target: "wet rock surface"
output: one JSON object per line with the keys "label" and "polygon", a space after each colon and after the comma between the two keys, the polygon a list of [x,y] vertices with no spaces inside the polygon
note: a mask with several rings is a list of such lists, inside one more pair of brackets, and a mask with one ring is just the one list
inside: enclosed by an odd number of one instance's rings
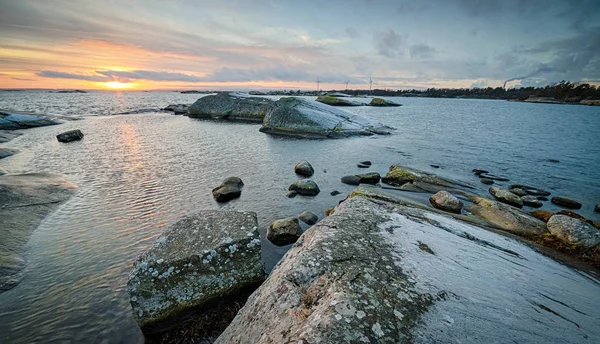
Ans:
{"label": "wet rock surface", "polygon": [[381,179],[381,177],[379,173],[375,172],[369,172],[371,173],[359,174],[355,175],[360,179],[359,183],[370,184],[378,184]]}
{"label": "wet rock surface", "polygon": [[500,202],[508,204],[514,206],[518,208],[522,208],[523,202],[521,198],[513,193],[503,189],[496,187],[489,187],[489,193]]}
{"label": "wet rock surface", "polygon": [[562,197],[552,197],[551,200],[552,203],[569,209],[580,209],[582,206],[582,204],[578,202],[577,201]]}
{"label": "wet rock surface", "polygon": [[361,103],[345,99],[338,97],[327,95],[323,96],[318,96],[315,101],[332,106],[363,106],[363,104]]}
{"label": "wet rock surface", "polygon": [[303,176],[310,177],[314,174],[314,170],[312,166],[308,161],[304,160],[297,163],[294,169],[295,173]]}
{"label": "wet rock surface", "polygon": [[316,214],[306,211],[305,211],[301,213],[298,218],[303,222],[309,225],[313,225],[318,221],[318,217]]}
{"label": "wet rock surface", "polygon": [[499,202],[475,196],[471,198],[474,204],[467,207],[468,211],[483,218],[500,229],[522,236],[527,237],[537,236],[548,232],[544,223],[519,209],[509,205]]}
{"label": "wet rock surface", "polygon": [[84,136],[84,135],[78,128],[77,130],[73,130],[65,132],[62,133],[57,135],[56,137],[59,142],[68,143],[68,142],[77,141],[81,140]]}
{"label": "wet rock surface", "polygon": [[253,97],[239,93],[230,93],[225,92],[214,95],[210,95],[200,98],[193,104],[188,107],[187,111],[189,117],[194,118],[248,122],[262,122],[267,108],[273,101],[267,98]]}
{"label": "wet rock surface", "polygon": [[195,316],[199,316],[205,311],[234,299],[241,293],[257,287],[264,279],[263,265],[261,261],[261,246],[258,232],[256,214],[249,212],[217,211],[204,211],[182,219],[163,233],[152,247],[138,257],[130,274],[127,285],[134,318],[145,333],[156,333],[181,325],[181,317],[188,316],[192,310]]}
{"label": "wet rock surface", "polygon": [[[496,342],[500,339],[532,343],[563,342],[567,343],[592,342],[600,335],[597,318],[600,301],[596,296],[600,291],[599,284],[516,241],[440,214],[405,206],[393,201],[393,196],[376,199],[355,195],[337,206],[329,216],[305,232],[274,269],[268,279],[250,298],[216,343],[361,343],[413,343],[452,342],[475,343]],[[563,290],[576,290],[582,292],[566,297]]]}
{"label": "wet rock surface", "polygon": [[359,185],[360,183],[361,178],[356,175],[348,175],[350,176],[345,176],[341,178],[341,182],[345,184],[352,185]]}
{"label": "wet rock surface", "polygon": [[494,181],[491,179],[485,178],[481,178],[480,181],[481,183],[486,185],[490,185],[494,184]]}
{"label": "wet rock surface", "polygon": [[548,222],[547,225],[548,230],[554,235],[558,237],[565,242],[586,248],[590,248],[594,247],[600,243],[600,231],[591,225],[579,219],[566,215],[556,214],[551,217]]}
{"label": "wet rock surface", "polygon": [[543,205],[542,201],[538,200],[538,198],[534,196],[522,196],[521,199],[524,206],[527,206],[535,208],[539,208],[543,206]]}
{"label": "wet rock surface", "polygon": [[0,110],[0,130],[8,130],[25,129],[44,126],[55,125],[60,124],[60,122],[48,116],[43,115],[26,113],[22,113],[11,111]]}
{"label": "wet rock surface", "polygon": [[212,190],[213,196],[217,202],[226,202],[236,198],[239,198],[241,195],[242,188],[244,184],[240,178],[236,177],[229,177],[224,180],[219,187]]}
{"label": "wet rock surface", "polygon": [[267,230],[267,239],[275,245],[280,246],[288,245],[296,242],[302,233],[298,218],[294,217],[291,217],[283,219],[277,220],[271,223]]}
{"label": "wet rock surface", "polygon": [[435,207],[442,210],[451,212],[456,213],[460,213],[464,205],[457,197],[453,195],[446,191],[440,191],[429,198],[430,203]]}
{"label": "wet rock surface", "polygon": [[523,189],[517,188],[513,188],[509,189],[509,191],[514,194],[521,197],[522,196],[526,196],[527,194]]}
{"label": "wet rock surface", "polygon": [[312,196],[318,195],[321,192],[318,186],[313,180],[309,179],[300,180],[289,186],[288,191],[294,191],[301,195]]}

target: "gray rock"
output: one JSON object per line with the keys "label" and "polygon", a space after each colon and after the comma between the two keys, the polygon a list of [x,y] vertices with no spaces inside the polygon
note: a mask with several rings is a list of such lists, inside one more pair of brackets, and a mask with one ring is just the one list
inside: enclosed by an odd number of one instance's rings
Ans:
{"label": "gray rock", "polygon": [[295,167],[294,169],[295,173],[303,176],[310,177],[314,174],[314,170],[312,166],[308,161],[304,160],[298,162]]}
{"label": "gray rock", "polygon": [[35,114],[25,113],[16,113],[18,112],[0,110],[0,130],[9,130],[24,129],[43,126],[56,125],[61,123],[48,116]]}
{"label": "gray rock", "polygon": [[551,234],[555,235],[565,242],[586,248],[592,248],[600,243],[600,231],[591,225],[578,219],[565,215],[556,214],[552,216],[547,223],[547,227]]}
{"label": "gray rock", "polygon": [[241,197],[242,188],[244,184],[240,178],[236,177],[229,177],[224,180],[219,187],[213,189],[212,192],[213,196],[217,202],[226,202],[233,199]]}
{"label": "gray rock", "polygon": [[549,196],[551,193],[547,191],[534,187],[526,185],[518,184],[513,184],[509,186],[509,189],[513,189],[517,188],[522,190],[526,192],[526,194],[533,196]]}
{"label": "gray rock", "polygon": [[318,217],[316,214],[306,211],[305,211],[301,213],[298,218],[305,223],[309,225],[313,225],[318,221]]}
{"label": "gray rock", "polygon": [[22,174],[20,175],[0,175],[0,293],[16,286],[22,278],[22,273],[26,263],[20,255],[31,234],[45,217],[61,203],[69,199],[77,187],[57,174]]}
{"label": "gray rock", "polygon": [[520,197],[525,196],[528,194],[523,190],[519,188],[512,188],[508,190],[510,191],[510,192]]}
{"label": "gray rock", "polygon": [[520,197],[519,197],[513,193],[503,189],[496,187],[490,187],[489,190],[490,194],[494,196],[498,201],[514,206],[518,208],[522,208],[523,202]]}
{"label": "gray rock", "polygon": [[331,196],[335,196],[340,194],[340,192],[336,190],[334,190],[330,192],[330,194]]}
{"label": "gray rock", "polygon": [[491,179],[497,181],[509,181],[509,179],[504,177],[491,174],[487,173],[482,173],[478,175],[481,178]]}
{"label": "gray rock", "polygon": [[275,102],[268,108],[260,131],[271,134],[315,138],[337,138],[358,135],[389,134],[391,128],[384,126],[380,123],[346,111],[310,100],[292,97],[285,97]]}
{"label": "gray rock", "polygon": [[304,180],[300,180],[293,184],[289,186],[288,190],[291,191],[296,191],[298,194],[303,195],[313,196],[319,194],[320,190],[316,183],[313,180],[309,179],[302,179]]}
{"label": "gray rock", "polygon": [[17,151],[19,150],[4,148],[0,147],[0,159],[2,159],[13,155],[19,152]]}
{"label": "gray rock", "polygon": [[569,198],[557,197],[552,197],[551,200],[552,203],[569,209],[580,209],[582,206],[582,204],[574,200],[568,199]]}
{"label": "gray rock", "polygon": [[360,174],[355,175],[360,178],[360,183],[371,184],[378,184],[381,178],[380,174],[376,172],[368,172],[370,173]]}
{"label": "gray rock", "polygon": [[187,114],[189,106],[191,106],[188,104],[171,104],[164,108],[163,110],[168,111],[172,111],[175,115],[186,114]]}
{"label": "gray rock", "polygon": [[345,184],[352,185],[359,185],[361,178],[355,175],[349,175],[341,178],[341,182]]}
{"label": "gray rock", "polygon": [[299,194],[295,191],[289,191],[286,193],[286,197],[290,198],[294,198]]}
{"label": "gray rock", "polygon": [[539,208],[543,206],[543,205],[542,201],[538,200],[538,198],[534,196],[530,196],[529,195],[521,197],[523,204],[523,205],[535,208]]}
{"label": "gray rock", "polygon": [[188,116],[194,118],[251,122],[262,122],[267,108],[273,101],[267,98],[253,97],[246,94],[238,93],[224,93],[213,95],[209,95],[198,99],[195,103],[188,107]]}
{"label": "gray rock", "polygon": [[198,315],[214,306],[215,302],[221,304],[236,298],[243,291],[256,288],[264,279],[264,271],[261,259],[261,249],[256,214],[251,212],[215,211],[203,211],[195,215],[183,218],[163,233],[152,247],[138,257],[130,274],[127,285],[133,316],[144,332],[157,332],[176,326],[180,321],[179,317],[193,310]]}
{"label": "gray rock", "polygon": [[503,230],[525,237],[535,237],[548,232],[547,231],[545,223],[515,207],[507,205],[503,203],[475,196],[470,199],[475,203],[467,208],[468,211],[484,219],[496,227]]}
{"label": "gray rock", "polygon": [[436,208],[446,211],[456,213],[460,213],[464,205],[457,197],[453,195],[446,191],[440,191],[429,198],[430,203]]}
{"label": "gray rock", "polygon": [[274,221],[267,229],[267,239],[275,245],[279,246],[283,246],[291,244],[297,241],[300,236],[302,232],[299,223],[298,219],[294,217],[291,217],[283,219]]}
{"label": "gray rock", "polygon": [[[578,342],[592,342],[600,336],[600,329],[597,325],[600,285],[588,277],[542,255],[526,245],[500,235],[446,216],[378,199],[372,200],[357,196],[338,205],[333,213],[305,232],[276,266],[265,283],[251,296],[216,343],[491,343],[508,339],[521,343]],[[556,316],[560,310],[569,314],[567,319]],[[577,293],[565,293],[564,290],[577,290]]]}
{"label": "gray rock", "polygon": [[494,182],[492,179],[482,178],[481,177],[480,182],[487,185],[491,185],[495,183]]}
{"label": "gray rock", "polygon": [[77,130],[73,130],[65,132],[62,133],[56,136],[57,140],[64,143],[81,140],[84,136],[84,135],[78,128]]}
{"label": "gray rock", "polygon": [[322,96],[317,96],[316,101],[327,105],[334,106],[363,106],[364,104],[358,102],[352,101],[329,95],[326,95]]}
{"label": "gray rock", "polygon": [[402,105],[382,98],[373,98],[369,104],[368,103],[369,106],[382,107],[397,107]]}

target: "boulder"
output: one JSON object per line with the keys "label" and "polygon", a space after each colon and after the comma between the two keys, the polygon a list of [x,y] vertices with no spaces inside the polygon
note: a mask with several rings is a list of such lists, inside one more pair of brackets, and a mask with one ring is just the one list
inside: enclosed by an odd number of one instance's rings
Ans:
{"label": "boulder", "polygon": [[446,191],[440,191],[429,198],[430,203],[436,208],[446,211],[456,213],[460,213],[464,205],[457,197],[453,195]]}
{"label": "boulder", "polygon": [[210,95],[200,98],[193,104],[188,107],[188,116],[194,118],[237,121],[250,122],[262,122],[267,108],[273,101],[267,98],[253,97],[240,93],[228,93],[225,92],[214,95]]}
{"label": "boulder", "polygon": [[314,170],[312,166],[308,161],[304,160],[298,162],[295,167],[294,169],[295,173],[303,176],[310,177],[314,174]]}
{"label": "boulder", "polygon": [[305,211],[301,213],[298,218],[305,223],[309,225],[313,225],[318,221],[318,217],[316,214],[306,211]]}
{"label": "boulder", "polygon": [[543,206],[543,203],[534,196],[530,196],[529,195],[521,197],[521,202],[522,200],[523,205],[535,208],[539,208]]}
{"label": "boulder", "polygon": [[19,150],[4,148],[0,147],[0,159],[2,159],[13,155],[19,152],[17,151]]}
{"label": "boulder", "polygon": [[25,113],[16,113],[18,112],[0,110],[0,130],[9,130],[24,129],[43,126],[55,125],[60,124],[60,122],[48,116],[35,114]]}
{"label": "boulder", "polygon": [[[216,341],[217,344],[232,343],[493,343],[505,340],[522,343],[562,343],[591,342],[600,336],[597,320],[600,303],[600,285],[592,279],[544,256],[528,246],[506,237],[443,215],[390,202],[355,196],[338,205],[333,213],[303,233],[273,270],[266,281],[254,292],[229,326]],[[577,290],[569,294],[564,290]]]}
{"label": "boulder", "polygon": [[382,182],[390,185],[397,186],[401,186],[407,183],[411,183],[417,180],[416,175],[406,170],[401,167],[396,165],[392,165],[389,170],[387,174],[382,178]]}
{"label": "boulder", "polygon": [[390,134],[391,128],[384,126],[380,123],[358,115],[352,114],[343,110],[303,98],[286,97],[275,102],[268,108],[260,131],[271,134],[310,138],[338,138],[356,135]]}
{"label": "boulder", "polygon": [[517,188],[512,188],[508,190],[510,191],[510,192],[520,197],[522,196],[526,196],[527,194],[523,189]]}
{"label": "boulder", "polygon": [[545,223],[549,222],[547,221],[555,214],[551,211],[545,210],[535,210],[530,212],[530,214],[534,217],[544,222]]}
{"label": "boulder", "polygon": [[229,177],[224,180],[219,187],[213,189],[212,192],[213,196],[217,202],[226,202],[233,199],[241,197],[242,188],[244,184],[240,178],[236,177]]}
{"label": "boulder", "polygon": [[361,106],[364,104],[357,102],[348,100],[338,97],[336,97],[328,95],[323,95],[325,96],[318,96],[315,101],[332,106]]}
{"label": "boulder", "polygon": [[556,214],[550,218],[547,224],[548,230],[563,241],[567,243],[586,248],[592,248],[600,243],[600,231],[591,225],[578,219],[565,215]]}
{"label": "boulder", "polygon": [[496,187],[489,187],[489,193],[495,197],[498,201],[514,206],[518,208],[522,208],[523,202],[520,197],[506,190]]}
{"label": "boulder", "polygon": [[359,174],[355,175],[360,178],[360,183],[371,184],[376,184],[380,181],[381,177],[379,173],[375,172],[369,172],[371,173]]}
{"label": "boulder", "polygon": [[341,178],[341,182],[345,184],[352,185],[359,185],[360,183],[361,178],[356,175],[349,175]]}
{"label": "boulder", "polygon": [[340,192],[336,190],[334,190],[330,192],[330,194],[331,196],[335,196],[340,194]]}
{"label": "boulder", "polygon": [[144,333],[160,332],[177,326],[188,315],[198,316],[203,312],[239,298],[240,294],[254,290],[264,279],[264,269],[261,260],[261,245],[257,229],[258,225],[255,213],[249,212],[219,211],[204,211],[182,219],[160,235],[155,244],[135,260],[127,285],[133,316]]}
{"label": "boulder", "polygon": [[298,194],[303,195],[314,196],[319,194],[320,190],[318,186],[313,180],[309,179],[302,179],[304,180],[300,180],[293,184],[289,186],[288,190],[291,191],[296,191]]}
{"label": "boulder", "polygon": [[274,221],[268,228],[267,233],[267,239],[275,245],[279,246],[283,246],[291,244],[297,241],[300,236],[302,232],[298,220],[295,216],[283,219]]}
{"label": "boulder", "polygon": [[25,260],[21,257],[22,249],[28,241],[31,234],[46,216],[54,210],[58,205],[71,197],[77,187],[59,175],[42,173],[37,174],[0,175],[0,292],[11,289],[20,283],[25,265]]}
{"label": "boulder", "polygon": [[600,204],[596,204],[594,208],[595,213],[596,212],[600,212]]}
{"label": "boulder", "polygon": [[367,105],[369,106],[382,107],[397,107],[402,105],[382,98],[372,98],[371,102]]}
{"label": "boulder", "polygon": [[486,178],[482,178],[481,177],[480,182],[486,185],[490,185],[494,184],[494,181],[491,179]]}
{"label": "boulder", "polygon": [[78,128],[77,130],[73,130],[65,132],[62,133],[56,136],[57,140],[64,143],[81,140],[84,136],[84,135]]}
{"label": "boulder", "polygon": [[548,232],[543,222],[516,208],[503,203],[475,196],[471,196],[471,200],[475,203],[466,208],[468,211],[484,219],[498,228],[525,237],[535,237]]}
{"label": "boulder", "polygon": [[576,201],[567,198],[559,197],[552,197],[551,200],[552,203],[569,209],[580,209],[582,206],[582,204]]}

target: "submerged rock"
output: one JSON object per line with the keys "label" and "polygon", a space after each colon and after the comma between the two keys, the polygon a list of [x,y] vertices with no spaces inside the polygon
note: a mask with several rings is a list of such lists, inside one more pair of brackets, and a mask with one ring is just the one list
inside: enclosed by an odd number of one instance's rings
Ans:
{"label": "submerged rock", "polygon": [[0,147],[0,159],[2,159],[13,155],[19,152],[17,151],[19,150],[4,148]]}
{"label": "submerged rock", "polygon": [[56,125],[61,123],[56,120],[47,116],[43,115],[24,113],[16,113],[18,112],[0,110],[0,130],[9,130],[24,129],[43,126]]}
{"label": "submerged rock", "polygon": [[402,105],[382,98],[372,98],[371,102],[368,104],[369,106],[382,107],[397,107]]}
{"label": "submerged rock", "polygon": [[397,186],[401,186],[407,183],[411,183],[417,180],[416,175],[410,172],[405,170],[399,166],[395,165],[392,165],[389,170],[387,174],[382,178],[382,182],[390,185]]}
{"label": "submerged rock", "polygon": [[352,185],[359,185],[361,180],[361,178],[356,175],[349,175],[341,178],[341,182],[345,184]]}
{"label": "submerged rock", "polygon": [[496,187],[489,187],[489,193],[495,197],[498,201],[514,206],[518,208],[522,208],[523,202],[520,197],[519,197],[513,193],[503,189]]}
{"label": "submerged rock", "polygon": [[[579,342],[592,341],[600,335],[597,324],[600,284],[514,240],[439,214],[379,199],[371,200],[361,196],[355,196],[338,205],[333,213],[306,231],[276,266],[265,283],[251,296],[216,343],[493,343],[506,338],[522,343]],[[577,293],[565,293],[564,290],[577,290]]]}
{"label": "submerged rock", "polygon": [[300,236],[302,232],[298,220],[295,216],[283,219],[274,221],[267,229],[267,239],[275,245],[279,246],[283,246],[291,244],[297,241]]}
{"label": "submerged rock", "polygon": [[566,208],[573,209],[580,209],[582,206],[582,204],[576,201],[567,198],[559,197],[551,197],[551,202],[555,204]]}
{"label": "submerged rock", "polygon": [[523,205],[535,208],[539,208],[543,206],[543,203],[534,196],[523,196],[521,198]]}
{"label": "submerged rock", "polygon": [[520,197],[522,196],[526,196],[528,194],[525,191],[519,188],[510,188],[509,191],[514,194]]}
{"label": "submerged rock", "polygon": [[595,213],[596,212],[600,212],[600,204],[596,204],[594,208]]}
{"label": "submerged rock", "polygon": [[236,177],[229,177],[224,180],[219,187],[212,190],[213,196],[217,202],[226,202],[233,199],[241,197],[242,188],[244,184],[240,178]]}
{"label": "submerged rock", "polygon": [[375,172],[369,172],[371,173],[359,174],[355,175],[360,179],[359,183],[372,184],[376,184],[380,181],[381,177],[379,173]]}
{"label": "submerged rock", "polygon": [[294,169],[295,173],[303,176],[310,177],[314,174],[314,170],[312,166],[308,161],[304,160],[298,162],[295,167]]}
{"label": "submerged rock", "polygon": [[361,165],[371,166],[372,164],[372,162],[370,161],[362,161],[358,163]]}
{"label": "submerged rock", "polygon": [[200,98],[187,109],[189,117],[209,119],[239,121],[262,122],[267,108],[273,101],[266,98],[253,97],[239,93],[224,93],[214,95],[210,95]]}
{"label": "submerged rock", "polygon": [[340,192],[336,190],[334,190],[330,192],[330,194],[331,196],[335,196],[340,194]]}
{"label": "submerged rock", "polygon": [[268,108],[260,131],[271,134],[313,138],[338,138],[356,135],[389,134],[391,129],[378,122],[345,111],[340,109],[305,99],[290,97],[277,100]]}
{"label": "submerged rock", "polygon": [[175,114],[177,115],[182,114],[187,114],[188,112],[189,104],[171,104],[164,108],[163,110],[167,111],[171,111]]}
{"label": "submerged rock", "polygon": [[530,214],[534,217],[544,222],[545,223],[549,222],[547,221],[555,214],[551,211],[545,210],[535,210],[530,212]]}
{"label": "submerged rock", "polygon": [[503,203],[475,196],[470,199],[475,203],[466,209],[474,214],[483,218],[490,223],[501,229],[508,231],[521,236],[529,237],[538,236],[547,232],[546,226],[543,222],[516,208]]}
{"label": "submerged rock", "polygon": [[495,175],[487,173],[482,173],[477,175],[481,178],[490,179],[496,181],[509,181],[509,179],[505,177]]}
{"label": "submerged rock", "polygon": [[481,177],[480,182],[486,185],[490,185],[494,184],[494,181],[491,179],[486,178],[482,178]]}
{"label": "submerged rock", "polygon": [[472,172],[476,175],[486,174],[490,172],[489,171],[480,169],[473,169]]}
{"label": "submerged rock", "polygon": [[551,193],[547,191],[534,187],[520,184],[513,184],[509,186],[509,189],[520,189],[524,191],[527,195],[544,197],[545,196],[549,196]]}
{"label": "submerged rock", "polygon": [[332,106],[362,106],[363,104],[358,102],[347,100],[339,97],[329,96],[331,95],[327,95],[323,96],[318,96],[315,101]]}
{"label": "submerged rock", "polygon": [[464,205],[457,197],[453,195],[446,191],[440,191],[429,198],[430,203],[436,208],[446,211],[456,213],[460,213]]}
{"label": "submerged rock", "polygon": [[361,164],[357,164],[357,167],[360,168],[370,168],[370,165]]}
{"label": "submerged rock", "polygon": [[578,219],[565,215],[556,214],[549,219],[547,226],[550,233],[558,237],[562,240],[567,243],[586,248],[591,248],[599,244],[600,244],[600,231],[591,225]]}
{"label": "submerged rock", "polygon": [[45,217],[61,203],[70,198],[77,187],[59,175],[40,173],[36,174],[4,175],[0,176],[0,293],[16,286],[22,278],[22,273],[25,266],[25,262],[20,255],[22,249],[29,239],[31,234]]}
{"label": "submerged rock", "polygon": [[84,135],[78,128],[77,130],[73,130],[65,132],[62,133],[56,136],[57,140],[64,143],[81,140],[84,136]]}
{"label": "submerged rock", "polygon": [[134,319],[144,332],[159,332],[179,325],[182,317],[191,315],[198,316],[203,312],[237,298],[240,294],[254,290],[264,279],[264,272],[261,260],[261,246],[258,232],[256,214],[251,212],[215,211],[203,211],[195,215],[183,218],[161,235],[153,246],[136,259],[128,280],[127,286]]}
{"label": "submerged rock", "polygon": [[318,186],[313,180],[309,179],[302,179],[304,180],[300,180],[293,184],[289,186],[288,190],[291,191],[296,191],[298,194],[303,195],[314,196],[319,194],[320,190]]}
{"label": "submerged rock", "polygon": [[305,211],[301,213],[298,218],[305,223],[309,225],[313,225],[318,221],[318,217],[316,214],[306,211]]}

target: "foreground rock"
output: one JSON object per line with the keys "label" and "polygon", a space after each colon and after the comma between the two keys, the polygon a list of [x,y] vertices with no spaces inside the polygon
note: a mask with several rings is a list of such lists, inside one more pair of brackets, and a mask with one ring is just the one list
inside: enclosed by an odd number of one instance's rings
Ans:
{"label": "foreground rock", "polygon": [[265,279],[261,257],[261,247],[257,227],[256,213],[246,212],[218,211],[203,211],[195,215],[184,218],[163,233],[152,247],[138,257],[130,274],[127,285],[134,318],[145,333],[159,332],[177,325],[182,318],[191,314],[198,316],[204,312],[236,299],[242,294],[253,290]]}
{"label": "foreground rock", "polygon": [[373,98],[369,104],[368,103],[369,106],[382,107],[397,107],[402,105],[382,98]]}
{"label": "foreground rock", "polygon": [[457,197],[453,195],[446,191],[440,191],[429,198],[430,203],[436,208],[446,211],[456,213],[460,213],[464,205]]}
{"label": "foreground rock", "polygon": [[288,245],[293,243],[297,241],[300,236],[302,232],[298,220],[295,216],[283,219],[274,221],[268,228],[267,233],[267,239],[275,245],[280,246]]}
{"label": "foreground rock", "polygon": [[567,198],[559,197],[551,197],[551,202],[557,205],[570,209],[580,209],[582,206],[582,204],[576,201]]}
{"label": "foreground rock", "polygon": [[240,178],[236,177],[229,177],[224,180],[219,187],[212,190],[213,196],[217,202],[226,202],[233,199],[241,197],[242,188],[244,184]]}
{"label": "foreground rock", "polygon": [[16,286],[22,277],[22,272],[25,266],[25,262],[20,255],[22,247],[26,244],[31,234],[44,218],[62,202],[71,197],[77,187],[57,174],[23,174],[21,175],[0,175],[0,293]]}
{"label": "foreground rock", "polygon": [[370,184],[378,184],[381,179],[381,177],[379,173],[375,172],[371,172],[363,174],[359,174],[355,175],[360,179],[359,183]]}
{"label": "foreground rock", "polygon": [[288,190],[290,191],[294,191],[301,195],[314,196],[319,194],[320,190],[318,186],[313,180],[309,179],[302,179],[304,180],[300,180],[293,184],[289,186]]}
{"label": "foreground rock", "polygon": [[[522,343],[594,342],[600,334],[597,322],[600,306],[600,284],[546,257],[519,242],[445,216],[391,202],[355,196],[338,205],[331,215],[306,231],[273,270],[268,279],[249,299],[216,343],[499,343],[506,339]],[[577,290],[577,293],[565,293],[564,290]]]}
{"label": "foreground rock", "polygon": [[362,106],[363,104],[338,97],[327,95],[323,96],[317,96],[316,101],[327,105],[334,106]]}
{"label": "foreground rock", "polygon": [[0,159],[2,159],[13,155],[19,152],[17,151],[19,150],[4,148],[0,147]]}
{"label": "foreground rock", "polygon": [[532,216],[544,222],[545,223],[547,223],[549,220],[554,214],[552,211],[544,210],[535,210],[530,213]]}
{"label": "foreground rock", "polygon": [[43,126],[56,125],[61,123],[47,116],[34,114],[24,113],[16,113],[18,112],[0,110],[0,130],[9,130],[24,129]]}
{"label": "foreground rock", "polygon": [[198,99],[195,103],[188,107],[187,111],[189,117],[196,118],[237,121],[250,122],[262,122],[267,108],[273,101],[267,98],[251,97],[247,95],[239,93],[219,93],[215,95],[209,95]]}
{"label": "foreground rock", "polygon": [[547,226],[550,233],[558,237],[562,240],[567,243],[586,248],[592,248],[600,243],[600,231],[591,225],[578,219],[565,215],[561,215],[557,214],[552,216],[548,221]]}
{"label": "foreground rock", "polygon": [[496,187],[489,187],[489,193],[495,198],[499,201],[519,208],[523,208],[523,202],[521,198],[513,193],[503,189]]}
{"label": "foreground rock", "polygon": [[84,135],[78,128],[77,130],[73,130],[65,132],[62,133],[56,136],[57,140],[60,142],[67,143],[69,142],[81,140],[84,136]]}
{"label": "foreground rock", "polygon": [[498,228],[525,237],[535,237],[548,232],[543,222],[516,208],[503,203],[475,196],[470,199],[475,203],[466,208],[468,211],[483,218]]}
{"label": "foreground rock", "polygon": [[376,121],[371,120],[361,116],[352,114],[343,110],[310,100],[292,97],[287,97],[276,101],[268,108],[260,131],[271,134],[310,138],[338,138],[358,135],[389,134],[391,129]]}
{"label": "foreground rock", "polygon": [[312,166],[308,161],[304,160],[297,163],[294,169],[295,173],[303,176],[310,177],[314,174],[314,170]]}
{"label": "foreground rock", "polygon": [[318,217],[316,214],[306,211],[305,211],[301,213],[298,218],[305,223],[309,225],[313,225],[318,221]]}

